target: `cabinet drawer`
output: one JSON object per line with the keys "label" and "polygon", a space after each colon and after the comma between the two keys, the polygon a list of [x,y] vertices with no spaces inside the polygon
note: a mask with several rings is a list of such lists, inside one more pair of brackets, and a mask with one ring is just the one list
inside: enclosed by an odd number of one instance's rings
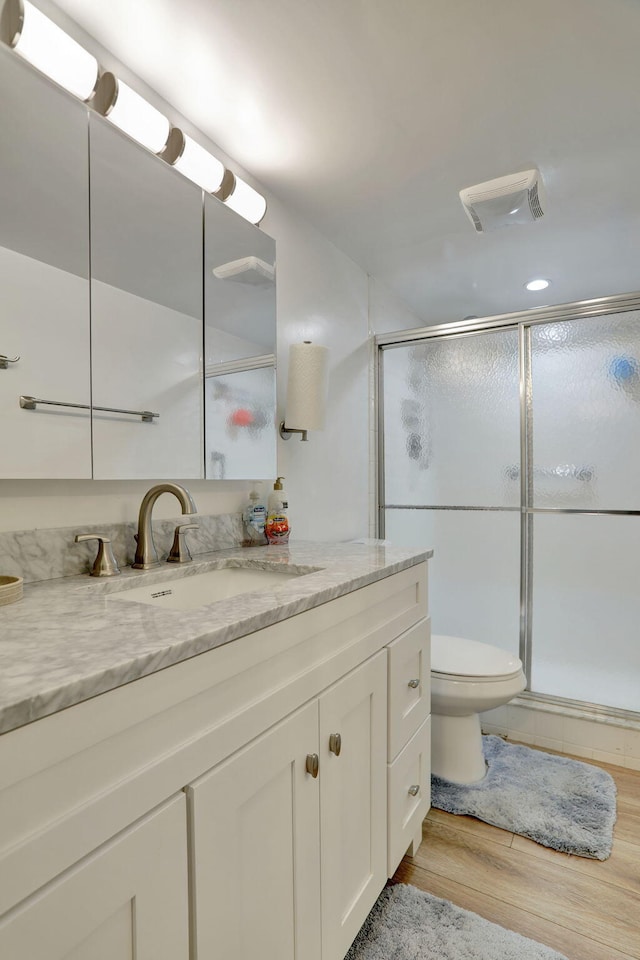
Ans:
{"label": "cabinet drawer", "polygon": [[388,765],[388,877],[392,876],[406,851],[410,845],[430,807],[431,782],[430,773],[431,740],[430,723],[428,717],[393,763]]}
{"label": "cabinet drawer", "polygon": [[420,621],[404,633],[388,646],[388,707],[389,711],[388,734],[388,761],[391,762],[424,721],[430,713],[430,619],[426,618]]}

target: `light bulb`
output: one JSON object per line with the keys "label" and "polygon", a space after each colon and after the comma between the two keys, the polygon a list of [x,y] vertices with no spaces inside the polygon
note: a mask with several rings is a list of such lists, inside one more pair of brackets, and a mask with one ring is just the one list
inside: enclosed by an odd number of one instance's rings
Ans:
{"label": "light bulb", "polygon": [[226,205],[238,213],[250,222],[257,225],[265,215],[267,204],[265,198],[239,177],[235,177],[235,185],[233,191],[224,201]]}
{"label": "light bulb", "polygon": [[192,139],[177,128],[172,128],[167,150],[163,157],[185,176],[208,192],[213,193],[219,189],[225,172],[225,166],[216,158]]}
{"label": "light bulb", "polygon": [[525,284],[526,289],[533,292],[538,291],[544,290],[550,285],[550,281],[546,279],[540,278],[530,280],[530,281]]}
{"label": "light bulb", "polygon": [[117,127],[154,153],[160,153],[166,145],[170,130],[169,120],[158,110],[126,84],[117,78],[109,71],[100,77],[96,91],[95,108]]}
{"label": "light bulb", "polygon": [[6,0],[2,15],[2,27],[3,39],[22,57],[69,92],[84,101],[88,100],[94,90],[98,74],[98,64],[96,59],[27,0]]}

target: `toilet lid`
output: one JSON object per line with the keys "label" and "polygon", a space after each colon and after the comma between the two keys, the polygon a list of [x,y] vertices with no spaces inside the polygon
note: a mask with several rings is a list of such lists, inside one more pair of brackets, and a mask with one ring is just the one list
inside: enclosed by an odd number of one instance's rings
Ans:
{"label": "toilet lid", "polygon": [[492,645],[464,638],[442,635],[431,635],[431,668],[433,672],[452,675],[478,677],[488,677],[515,675],[522,667],[521,659],[510,653]]}

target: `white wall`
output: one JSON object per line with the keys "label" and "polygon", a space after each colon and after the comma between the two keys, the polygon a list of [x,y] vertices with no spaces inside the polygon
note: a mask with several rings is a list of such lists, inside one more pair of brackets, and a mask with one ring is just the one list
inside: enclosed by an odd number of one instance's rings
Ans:
{"label": "white wall", "polygon": [[[309,442],[278,440],[278,473],[286,477],[286,488],[290,498],[293,535],[296,539],[342,540],[365,536],[369,533],[372,436],[370,381],[369,300],[368,277],[363,270],[256,181],[214,144],[208,143],[213,153],[268,197],[268,210],[261,227],[277,241],[278,279],[278,415],[284,417],[288,348],[293,342],[308,338],[330,349],[328,421],[324,431],[311,433]],[[4,531],[85,523],[118,522],[135,519],[141,499],[150,481],[0,481],[0,529]],[[114,71],[206,147],[207,141],[199,131],[68,19],[49,0],[39,0],[43,10],[98,57],[103,66]],[[235,512],[243,508],[251,483],[229,481],[187,481],[201,513]],[[375,280],[371,288],[373,332],[419,325],[417,319]],[[176,515],[175,498],[161,497],[154,515],[166,519]]]}

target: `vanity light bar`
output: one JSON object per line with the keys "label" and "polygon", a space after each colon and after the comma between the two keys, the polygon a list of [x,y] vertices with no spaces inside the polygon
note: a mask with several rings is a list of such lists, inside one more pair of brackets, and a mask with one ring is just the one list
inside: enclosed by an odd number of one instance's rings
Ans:
{"label": "vanity light bar", "polygon": [[225,167],[221,162],[178,128],[172,127],[166,147],[161,156],[168,163],[207,192],[214,193],[220,189],[225,173]]}
{"label": "vanity light bar", "polygon": [[267,202],[262,195],[243,180],[227,169],[220,188],[216,195],[220,199],[229,207],[255,225],[259,224],[266,212]]}
{"label": "vanity light bar", "polygon": [[170,121],[159,111],[111,72],[105,72],[99,77],[92,106],[101,114],[121,130],[155,154],[161,153],[166,147],[170,131]]}
{"label": "vanity light bar", "polygon": [[35,67],[69,92],[85,102],[90,98],[95,88],[98,75],[98,63],[96,59],[27,0],[5,0],[0,23],[0,38]]}

